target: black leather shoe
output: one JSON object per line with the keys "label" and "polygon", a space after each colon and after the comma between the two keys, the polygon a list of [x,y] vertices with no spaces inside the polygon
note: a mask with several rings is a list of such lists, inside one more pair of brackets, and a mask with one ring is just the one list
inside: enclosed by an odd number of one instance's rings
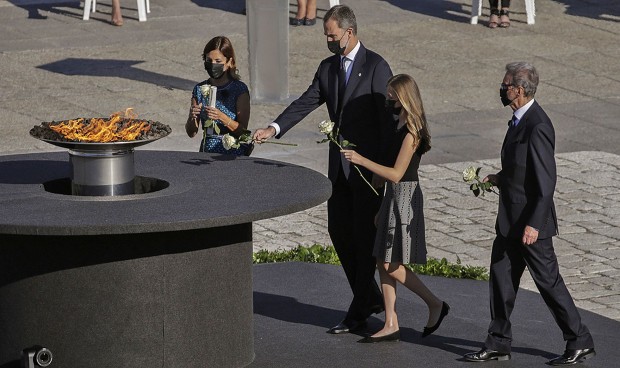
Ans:
{"label": "black leather shoe", "polygon": [[431,334],[439,328],[444,318],[449,312],[450,308],[448,304],[444,302],[443,303],[442,308],[439,319],[438,320],[434,326],[430,327],[424,327],[422,335],[422,337],[425,337]]}
{"label": "black leather shoe", "polygon": [[340,334],[354,332],[361,330],[367,326],[367,320],[360,321],[350,320],[343,320],[337,325],[329,329],[326,333],[335,334]]}
{"label": "black leather shoe", "polygon": [[557,357],[547,362],[548,365],[557,366],[561,366],[572,365],[580,362],[587,359],[593,358],[596,354],[594,348],[589,348],[585,349],[566,349],[563,355]]}
{"label": "black leather shoe", "polygon": [[360,343],[375,343],[382,342],[395,341],[399,341],[400,339],[400,331],[398,330],[390,334],[378,337],[376,337],[368,336],[360,340],[357,341]]}
{"label": "black leather shoe", "polygon": [[484,348],[477,352],[466,353],[463,357],[466,361],[475,362],[485,362],[495,360],[502,361],[506,361],[511,359],[511,355],[508,353],[504,353]]}

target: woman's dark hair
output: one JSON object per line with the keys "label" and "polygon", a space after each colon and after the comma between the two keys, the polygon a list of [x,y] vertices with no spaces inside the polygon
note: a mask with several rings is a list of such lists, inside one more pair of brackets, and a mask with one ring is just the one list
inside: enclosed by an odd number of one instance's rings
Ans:
{"label": "woman's dark hair", "polygon": [[206,45],[203,51],[202,56],[203,61],[206,61],[206,57],[208,53],[214,50],[219,50],[226,58],[228,63],[229,59],[232,66],[228,69],[228,73],[230,77],[236,80],[240,80],[240,76],[236,64],[236,59],[234,49],[231,42],[227,37],[223,36],[216,36],[209,41]]}

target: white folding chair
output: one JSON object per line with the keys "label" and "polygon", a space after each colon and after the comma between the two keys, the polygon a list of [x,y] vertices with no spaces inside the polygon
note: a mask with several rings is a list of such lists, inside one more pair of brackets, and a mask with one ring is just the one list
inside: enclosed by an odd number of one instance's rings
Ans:
{"label": "white folding chair", "polygon": [[340,0],[329,0],[330,8],[332,7],[340,4],[339,1]]}
{"label": "white folding chair", "polygon": [[[478,18],[482,13],[482,2],[487,0],[472,0],[471,20],[470,21],[471,24],[478,24]],[[535,0],[525,0],[525,5],[527,17],[527,24],[535,24]]]}
{"label": "white folding chair", "polygon": [[[143,22],[147,20],[146,15],[148,13],[150,13],[150,5],[149,0],[137,0],[137,4],[139,19],[140,22]],[[84,0],[84,9],[83,20],[88,20],[90,16],[91,10],[93,14],[96,10],[96,0]]]}

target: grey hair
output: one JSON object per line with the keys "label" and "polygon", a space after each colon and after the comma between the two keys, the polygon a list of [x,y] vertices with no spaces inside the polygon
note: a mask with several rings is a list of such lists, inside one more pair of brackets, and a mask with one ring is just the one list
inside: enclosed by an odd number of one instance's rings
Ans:
{"label": "grey hair", "polygon": [[357,24],[355,15],[352,9],[345,5],[336,5],[327,11],[323,19],[324,24],[331,19],[334,19],[337,23],[339,28],[345,30],[351,28],[354,35],[357,35]]}
{"label": "grey hair", "polygon": [[506,64],[506,73],[512,77],[512,84],[516,86],[520,86],[524,88],[526,97],[532,97],[535,95],[539,81],[539,76],[535,67],[530,62],[515,62]]}

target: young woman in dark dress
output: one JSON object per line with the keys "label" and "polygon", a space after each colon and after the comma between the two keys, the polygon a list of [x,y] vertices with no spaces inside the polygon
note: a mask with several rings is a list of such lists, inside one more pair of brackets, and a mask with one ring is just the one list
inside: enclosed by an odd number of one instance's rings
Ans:
{"label": "young woman in dark dress", "polygon": [[386,318],[384,327],[378,332],[359,341],[365,343],[400,340],[399,326],[395,308],[397,281],[422,298],[429,310],[428,320],[422,336],[428,336],[437,329],[449,310],[448,304],[437,298],[412,271],[403,265],[409,263],[426,264],[426,250],[422,192],[419,185],[418,172],[421,156],[430,150],[430,136],[418,87],[410,75],[400,74],[394,76],[388,81],[386,107],[399,119],[386,162],[391,162],[391,166],[381,165],[362,156],[353,150],[343,150],[344,157],[354,164],[360,165],[387,180],[386,190],[381,207],[376,218],[377,232],[373,254],[376,257],[384,300]]}

